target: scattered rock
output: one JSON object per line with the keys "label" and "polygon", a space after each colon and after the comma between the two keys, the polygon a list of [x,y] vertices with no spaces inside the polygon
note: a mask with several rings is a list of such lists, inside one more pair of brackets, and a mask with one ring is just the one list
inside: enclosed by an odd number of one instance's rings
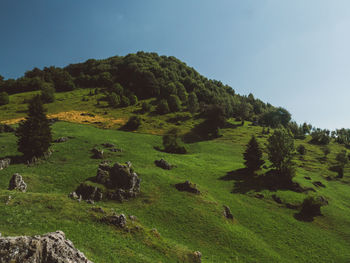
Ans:
{"label": "scattered rock", "polygon": [[107,143],[109,142],[101,144],[102,146],[107,148],[111,148],[115,147],[115,145],[111,143]]}
{"label": "scattered rock", "polygon": [[61,137],[53,141],[56,143],[60,143],[68,141],[68,138],[66,137]]}
{"label": "scattered rock", "polygon": [[137,217],[132,215],[129,215],[129,219],[132,221],[136,221],[137,219]]}
{"label": "scattered rock", "polygon": [[99,159],[103,159],[104,155],[104,151],[102,150],[98,150],[100,149],[93,148],[91,151],[93,155],[92,158]]}
{"label": "scattered rock", "polygon": [[164,169],[168,170],[172,169],[173,166],[168,163],[168,162],[163,159],[159,159],[161,160],[155,160],[155,162],[156,166],[157,166]]}
{"label": "scattered rock", "polygon": [[92,200],[86,200],[86,203],[90,204],[94,204],[94,201]]}
{"label": "scattered rock", "polygon": [[203,262],[201,260],[202,255],[201,252],[197,251],[196,250],[193,254],[194,258],[194,262],[199,263]]}
{"label": "scattered rock", "polygon": [[68,198],[74,199],[75,199],[75,200],[79,198],[79,197],[75,191],[71,192],[68,196],[70,197]]}
{"label": "scattered rock", "polygon": [[328,205],[329,203],[327,199],[323,196],[319,196],[318,198],[320,202],[324,205]]}
{"label": "scattered rock", "polygon": [[95,186],[89,185],[85,183],[81,183],[75,191],[78,196],[81,196],[81,199],[86,200],[91,200],[98,201],[102,200],[103,196],[101,189]]}
{"label": "scattered rock", "polygon": [[280,204],[282,204],[282,200],[281,200],[279,196],[278,198],[278,196],[274,194],[275,195],[272,195],[273,200],[277,203]]}
{"label": "scattered rock", "polygon": [[115,152],[122,152],[122,149],[116,148],[111,148],[107,150],[110,150],[108,151]]}
{"label": "scattered rock", "polygon": [[127,223],[126,218],[124,214],[118,215],[114,214],[114,215],[102,217],[102,221],[108,224],[110,224],[121,228],[125,228]]}
{"label": "scattered rock", "polygon": [[264,197],[264,195],[260,193],[256,193],[258,194],[255,194],[255,197],[259,199],[263,199]]}
{"label": "scattered rock", "polygon": [[180,191],[185,191],[196,194],[200,194],[200,191],[196,188],[196,184],[194,184],[188,181],[183,182],[185,183],[179,183],[175,185],[176,189]]}
{"label": "scattered rock", "polygon": [[12,177],[10,181],[8,190],[18,190],[22,192],[26,192],[27,185],[26,184],[23,180],[22,176],[20,174],[16,173],[12,176]]}
{"label": "scattered rock", "polygon": [[323,183],[319,181],[316,181],[311,183],[317,187],[324,187],[322,188],[326,187]]}
{"label": "scattered rock", "polygon": [[12,199],[12,197],[13,196],[9,195],[6,201],[5,205],[8,205]]}
{"label": "scattered rock", "polygon": [[290,203],[286,203],[286,207],[290,209],[299,209],[299,205],[292,204]]}
{"label": "scattered rock", "polygon": [[0,237],[0,262],[11,262],[34,263],[93,263],[87,259],[83,253],[76,249],[71,241],[67,239],[62,231],[57,231],[40,236],[35,236],[31,237],[27,236],[9,237]]}
{"label": "scattered rock", "polygon": [[160,237],[160,233],[159,232],[156,228],[152,228],[151,231],[155,236]]}
{"label": "scattered rock", "polygon": [[311,177],[307,176],[303,177],[307,180],[311,180]]}
{"label": "scattered rock", "polygon": [[223,212],[225,217],[228,219],[232,219],[234,218],[229,207],[225,205],[223,206],[224,208],[224,212]]}
{"label": "scattered rock", "polygon": [[0,160],[0,170],[7,168],[10,164],[11,163],[11,159],[10,158],[7,158]]}

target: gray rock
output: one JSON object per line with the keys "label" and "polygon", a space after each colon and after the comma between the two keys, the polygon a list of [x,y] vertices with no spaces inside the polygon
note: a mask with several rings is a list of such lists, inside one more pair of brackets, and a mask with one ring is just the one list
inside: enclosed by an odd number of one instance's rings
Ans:
{"label": "gray rock", "polygon": [[16,173],[12,176],[12,177],[10,181],[8,190],[18,190],[22,192],[26,192],[27,185],[26,184],[23,180],[22,176],[20,174]]}
{"label": "gray rock", "polygon": [[0,160],[0,170],[7,168],[10,164],[11,163],[11,159],[7,158]]}
{"label": "gray rock", "polygon": [[94,201],[92,200],[86,200],[86,203],[90,204],[94,204]]}
{"label": "gray rock", "polygon": [[200,191],[197,189],[196,184],[194,184],[188,181],[183,182],[185,183],[179,183],[175,185],[176,189],[180,191],[185,191],[196,194],[200,194]]}
{"label": "gray rock", "polygon": [[234,218],[229,207],[225,205],[223,206],[224,208],[224,212],[223,212],[225,217],[228,219],[232,219]]}
{"label": "gray rock", "polygon": [[121,228],[125,228],[127,223],[126,218],[124,214],[118,215],[114,214],[114,215],[102,217],[102,221],[108,224],[110,224]]}
{"label": "gray rock", "polygon": [[104,151],[102,150],[98,150],[100,149],[93,148],[91,151],[93,155],[92,158],[99,159],[103,159],[104,157]]}
{"label": "gray rock", "polygon": [[27,236],[9,237],[0,237],[0,262],[10,262],[33,263],[93,263],[87,259],[83,253],[76,249],[71,241],[67,239],[62,231],[57,231],[40,236],[35,236],[31,237]]}
{"label": "gray rock", "polygon": [[60,143],[68,141],[68,138],[66,137],[61,137],[53,141],[56,143]]}
{"label": "gray rock", "polygon": [[81,196],[81,199],[86,200],[91,200],[98,201],[102,200],[103,196],[102,190],[99,188],[95,186],[89,185],[85,183],[81,183],[75,191],[78,196]]}
{"label": "gray rock", "polygon": [[71,199],[78,199],[79,197],[75,191],[74,191],[70,193],[69,196]]}
{"label": "gray rock", "polygon": [[173,166],[163,159],[159,159],[161,160],[155,160],[155,162],[156,166],[157,166],[164,169],[169,170],[173,168]]}
{"label": "gray rock", "polygon": [[202,256],[201,252],[197,251],[196,250],[193,254],[194,258],[194,262],[199,263],[203,262],[201,260]]}

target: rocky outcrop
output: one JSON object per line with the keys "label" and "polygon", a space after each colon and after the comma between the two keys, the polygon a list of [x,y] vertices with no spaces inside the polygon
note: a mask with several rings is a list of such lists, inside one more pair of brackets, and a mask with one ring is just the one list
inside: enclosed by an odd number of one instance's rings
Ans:
{"label": "rocky outcrop", "polygon": [[35,236],[31,237],[27,236],[9,237],[0,237],[0,262],[40,263],[93,263],[87,259],[83,253],[76,249],[71,241],[66,239],[65,234],[61,231],[57,231],[40,236]]}
{"label": "rocky outcrop", "polygon": [[11,159],[7,158],[0,160],[0,170],[7,168],[10,164],[11,163]]}
{"label": "rocky outcrop", "polygon": [[85,183],[81,183],[78,187],[75,192],[77,196],[81,196],[83,200],[89,200],[98,201],[102,200],[103,196],[103,193],[101,189],[96,186],[89,185]]}
{"label": "rocky outcrop", "polygon": [[179,183],[175,185],[176,189],[180,191],[185,191],[196,194],[200,194],[200,191],[197,189],[196,184],[194,184],[188,181],[183,182],[185,183]]}
{"label": "rocky outcrop", "polygon": [[12,177],[10,181],[8,190],[17,190],[22,192],[26,192],[27,186],[23,179],[21,175],[17,173],[15,173]]}
{"label": "rocky outcrop", "polygon": [[96,148],[93,148],[91,151],[93,155],[92,158],[97,159],[103,159],[104,157],[104,151]]}
{"label": "rocky outcrop", "polygon": [[223,208],[224,206],[224,213],[223,211],[224,216],[228,219],[232,219],[234,218],[232,213],[231,212],[230,208],[228,206],[224,205]]}
{"label": "rocky outcrop", "polygon": [[123,214],[119,215],[113,214],[115,215],[107,216],[106,216],[102,218],[102,222],[116,226],[121,228],[125,228],[127,221],[126,216]]}
{"label": "rocky outcrop", "polygon": [[161,160],[155,160],[155,165],[159,167],[164,169],[169,170],[173,168],[173,166],[163,159],[159,159]]}

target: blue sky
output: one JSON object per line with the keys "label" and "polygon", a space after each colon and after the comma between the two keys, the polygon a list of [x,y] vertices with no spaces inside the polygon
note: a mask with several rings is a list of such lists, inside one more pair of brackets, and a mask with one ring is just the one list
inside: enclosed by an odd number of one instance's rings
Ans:
{"label": "blue sky", "polygon": [[274,105],[286,107],[298,122],[310,122],[316,126],[333,129],[343,127],[350,127],[350,103],[348,103],[350,92],[350,2],[338,0],[283,0],[240,0],[178,0],[174,1],[156,0],[58,0],[0,0],[0,74],[7,78],[15,78],[22,75],[28,69],[53,65],[62,66],[72,63],[84,61],[89,58],[104,58],[115,55],[123,55],[141,50],[156,52],[163,55],[173,55],[184,61],[207,77],[217,79],[231,86],[240,94],[252,93],[257,97]]}

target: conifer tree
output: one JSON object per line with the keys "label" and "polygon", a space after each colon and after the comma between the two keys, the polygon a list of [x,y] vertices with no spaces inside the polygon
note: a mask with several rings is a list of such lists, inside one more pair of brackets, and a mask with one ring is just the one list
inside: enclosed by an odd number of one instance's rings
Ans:
{"label": "conifer tree", "polygon": [[29,160],[34,157],[40,157],[44,155],[48,150],[51,144],[52,137],[51,132],[51,128],[48,120],[45,114],[45,110],[42,102],[40,96],[35,96],[29,103],[28,111],[28,115],[24,121],[20,123],[16,131],[16,135],[18,138],[18,150],[23,153],[25,158]]}
{"label": "conifer tree", "polygon": [[253,172],[259,170],[262,164],[263,165],[264,164],[264,160],[262,160],[262,150],[261,150],[257,141],[254,135],[253,135],[250,140],[247,146],[246,150],[243,155],[245,160],[244,164],[245,164],[247,169]]}

